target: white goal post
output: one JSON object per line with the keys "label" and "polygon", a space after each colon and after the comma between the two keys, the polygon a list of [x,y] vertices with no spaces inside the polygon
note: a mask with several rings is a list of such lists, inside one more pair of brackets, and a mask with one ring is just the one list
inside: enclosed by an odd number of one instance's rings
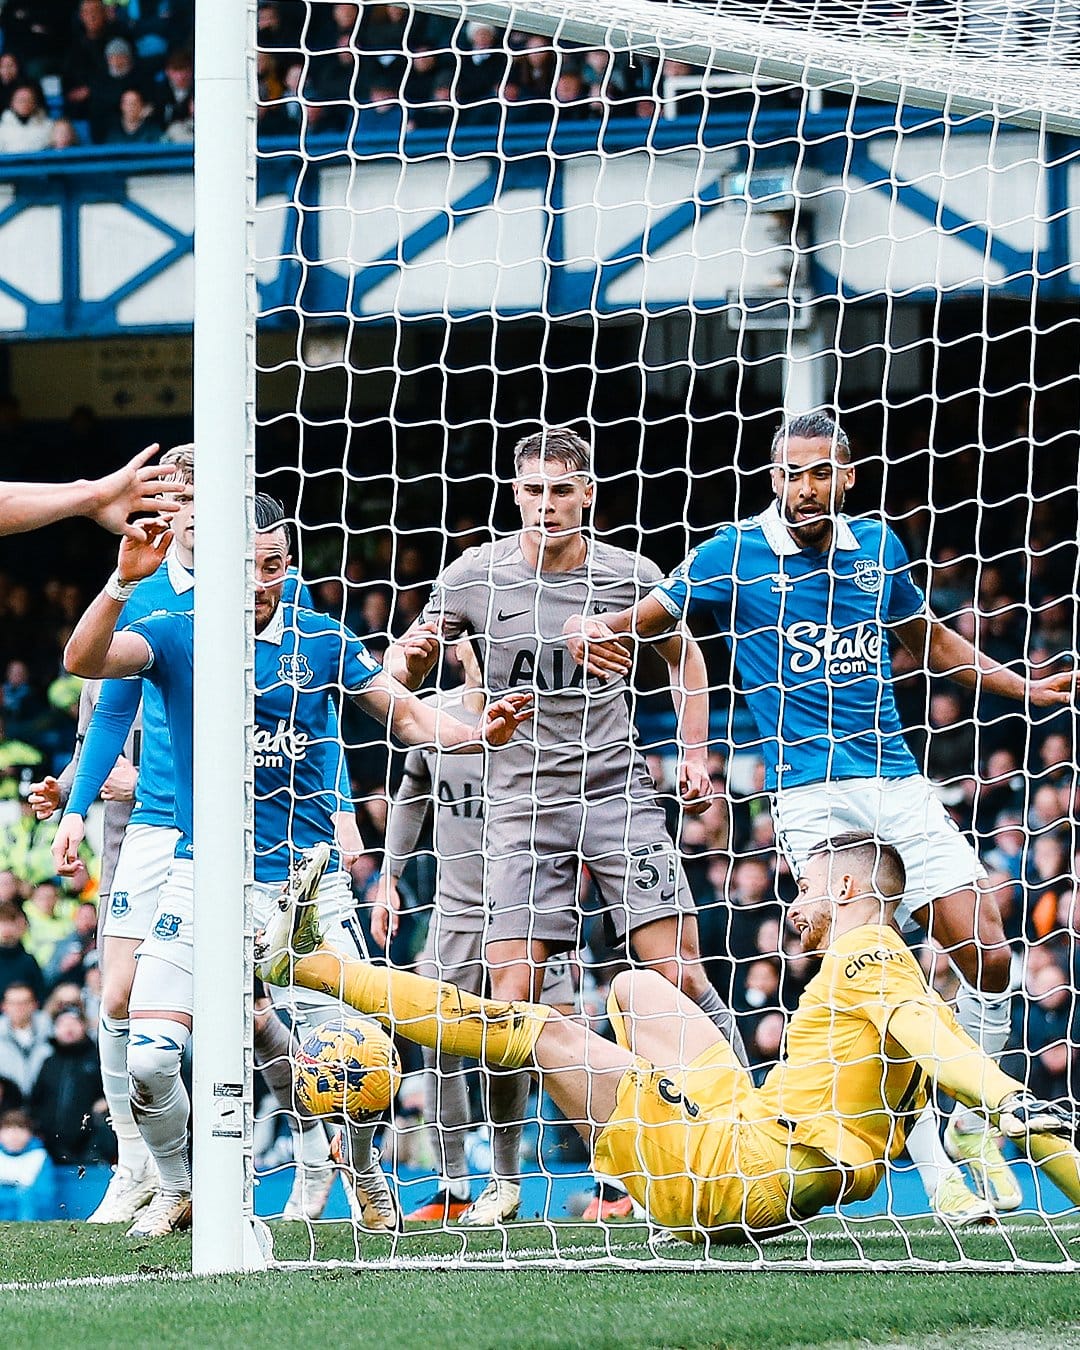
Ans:
{"label": "white goal post", "polygon": [[[593,104],[602,135],[579,123],[506,127],[508,77],[489,95],[496,121],[469,123],[457,105],[436,133],[402,115],[389,132],[361,120],[359,82],[321,100],[304,87],[319,60],[361,61],[358,31],[328,52],[311,37],[330,0],[308,0],[289,85],[259,94],[255,0],[196,0],[195,436],[199,449],[199,541],[195,612],[195,960],[193,1269],[199,1274],[261,1268],[270,1259],[253,1206],[250,900],[254,856],[252,566],[256,438],[287,424],[296,437],[272,471],[295,476],[301,574],[345,613],[351,587],[390,591],[384,625],[401,620],[409,594],[434,582],[432,570],[394,576],[412,531],[433,538],[441,569],[470,530],[450,516],[452,501],[481,533],[508,528],[493,491],[508,480],[508,449],[551,405],[597,433],[636,418],[643,437],[597,475],[619,507],[605,527],[647,555],[654,543],[678,557],[718,520],[689,495],[696,475],[749,515],[764,477],[743,452],[768,417],[842,405],[876,442],[865,477],[896,487],[909,459],[930,485],[954,473],[959,447],[934,448],[947,404],[972,394],[980,433],[994,403],[988,386],[953,390],[945,309],[953,295],[983,316],[969,325],[989,347],[996,338],[990,300],[1006,297],[1008,335],[1031,333],[1029,365],[1006,379],[1006,393],[1032,391],[1018,435],[1047,450],[1060,432],[1039,429],[1035,395],[1070,387],[1056,364],[1040,385],[1036,347],[1060,331],[1074,341],[1080,231],[1080,21],[1073,0],[1050,4],[1056,23],[1016,47],[1009,33],[974,41],[958,6],[898,7],[875,0],[704,4],[617,0],[594,9],[571,0],[417,0],[411,11],[453,20],[454,36],[437,54],[457,70],[466,58],[465,23],[548,37],[558,47],[689,63],[707,74],[656,76],[652,131],[615,120],[606,91]],[[623,1259],[606,1234],[578,1260],[545,1210],[536,1226],[551,1252],[499,1239],[480,1264],[614,1264]],[[652,398],[687,442],[678,509],[656,524],[647,497],[667,493],[667,465],[645,451]],[[737,139],[695,133],[663,103],[695,92],[753,104]],[[1027,581],[1009,600],[1025,651],[1055,597],[1069,610],[1062,641],[1076,649],[1076,575],[1060,594]],[[836,1261],[814,1242],[753,1258],[763,1268],[868,1268],[857,1225]],[[983,500],[979,439],[963,507],[973,519],[972,587],[996,569],[979,533],[1003,508]],[[956,1248],[924,1259],[905,1234],[906,1264],[1035,1268],[1008,1237],[991,1259]],[[1033,537],[1043,504],[1068,502],[1068,483],[1039,495],[1031,466],[1005,504]],[[890,464],[883,444],[889,421],[925,406],[925,440]],[[757,138],[755,117],[789,93],[792,135]],[[292,116],[293,137],[256,142],[256,111]],[[543,328],[537,345],[496,353],[500,329]],[[386,535],[390,551],[356,581],[348,571],[351,544],[372,560]],[[758,800],[748,755],[730,768],[742,801]],[[736,746],[754,737],[729,704],[719,721]],[[705,433],[732,439],[724,462],[700,454]],[[317,126],[328,105],[344,110],[335,140]],[[1030,728],[1023,743],[1024,809],[1032,796]],[[923,507],[902,493],[896,527],[909,526]],[[371,1260],[423,1263],[393,1242]],[[994,619],[971,600],[971,631],[986,635]],[[424,442],[407,463],[398,442],[420,426]],[[506,393],[516,378],[532,379],[532,406]],[[470,1264],[446,1230],[441,1262]],[[876,120],[859,121],[862,97],[888,105]],[[376,52],[411,72],[417,51]],[[466,346],[472,323],[490,334],[490,349]],[[1077,1269],[1059,1239],[1049,1269]],[[832,120],[818,137],[813,121],[833,97]],[[844,363],[861,372],[858,391],[844,389]],[[934,733],[928,694],[916,730]],[[562,336],[579,382],[564,381]],[[268,410],[256,408],[256,376],[267,388]],[[883,489],[855,509],[884,509]],[[600,333],[615,334],[606,366]],[[632,396],[607,379],[616,367]]]}

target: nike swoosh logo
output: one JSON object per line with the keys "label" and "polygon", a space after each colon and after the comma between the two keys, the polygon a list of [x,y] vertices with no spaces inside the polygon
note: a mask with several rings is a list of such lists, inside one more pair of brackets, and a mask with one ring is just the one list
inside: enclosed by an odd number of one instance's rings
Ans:
{"label": "nike swoosh logo", "polygon": [[676,891],[672,890],[668,892],[661,892],[660,898],[662,902],[668,902],[674,899]]}
{"label": "nike swoosh logo", "polygon": [[498,622],[505,622],[521,616],[531,612],[530,607],[522,610],[510,613],[506,613],[500,610],[497,615]]}

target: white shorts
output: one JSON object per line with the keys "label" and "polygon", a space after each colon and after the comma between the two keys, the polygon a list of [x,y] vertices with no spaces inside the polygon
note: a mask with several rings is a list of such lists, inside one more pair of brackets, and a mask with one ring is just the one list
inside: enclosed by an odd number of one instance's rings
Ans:
{"label": "white shorts", "polygon": [[129,1002],[130,1011],[168,1011],[193,1013],[193,860],[174,858],[168,877],[160,892],[150,928],[136,952],[136,970]]}
{"label": "white shorts", "polygon": [[907,880],[905,895],[897,910],[897,921],[904,930],[914,928],[913,912],[951,893],[972,887],[987,874],[973,849],[937,797],[930,782],[920,774],[900,779],[868,778],[838,780],[781,790],[772,798],[777,839],[796,875],[815,844],[844,832],[869,832],[897,849],[905,865]]}
{"label": "white shorts", "polygon": [[127,826],[119,853],[102,926],[102,936],[143,940],[150,931],[160,893],[172,867],[174,850],[180,832],[170,827],[136,824]]}

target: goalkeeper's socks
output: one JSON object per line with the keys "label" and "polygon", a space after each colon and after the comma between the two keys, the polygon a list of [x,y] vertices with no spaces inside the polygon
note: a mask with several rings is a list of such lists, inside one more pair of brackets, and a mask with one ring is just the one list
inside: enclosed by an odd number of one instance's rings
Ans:
{"label": "goalkeeper's socks", "polygon": [[533,1049],[552,1010],[546,1006],[524,1002],[507,1003],[484,999],[449,984],[386,967],[376,967],[365,962],[346,960],[324,946],[315,952],[294,960],[293,984],[337,996],[360,1011],[388,1022],[405,1038],[443,1053],[468,1056],[508,1068],[522,1068],[533,1065]]}

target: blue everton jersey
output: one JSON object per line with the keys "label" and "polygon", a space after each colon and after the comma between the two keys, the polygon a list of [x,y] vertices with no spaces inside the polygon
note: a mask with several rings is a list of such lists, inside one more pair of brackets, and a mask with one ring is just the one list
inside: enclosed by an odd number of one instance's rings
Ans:
{"label": "blue everton jersey", "polygon": [[194,614],[190,611],[180,614],[158,612],[129,625],[130,631],[141,635],[151,647],[151,663],[141,674],[145,694],[154,690],[162,706],[170,758],[170,783],[173,789],[174,814],[169,822],[181,832],[174,856],[191,858],[192,854],[193,822],[193,670]]}
{"label": "blue everton jersey", "polygon": [[357,637],[335,619],[295,605],[282,603],[272,621],[255,640],[255,729],[254,733],[255,825],[255,878],[262,883],[285,880],[292,856],[322,840],[333,842],[333,815],[340,805],[333,791],[339,762],[338,741],[329,695],[340,687],[348,695],[361,691],[382,668]]}
{"label": "blue everton jersey", "polygon": [[891,666],[886,627],[927,612],[925,597],[909,576],[910,563],[897,536],[880,520],[837,518],[832,552],[800,549],[786,529],[776,504],[758,517],[721,528],[650,594],[675,616],[702,609],[711,612],[731,650],[738,684],[747,700],[763,743],[767,788],[790,787],[852,777],[906,777],[919,771],[905,741],[891,686]]}

